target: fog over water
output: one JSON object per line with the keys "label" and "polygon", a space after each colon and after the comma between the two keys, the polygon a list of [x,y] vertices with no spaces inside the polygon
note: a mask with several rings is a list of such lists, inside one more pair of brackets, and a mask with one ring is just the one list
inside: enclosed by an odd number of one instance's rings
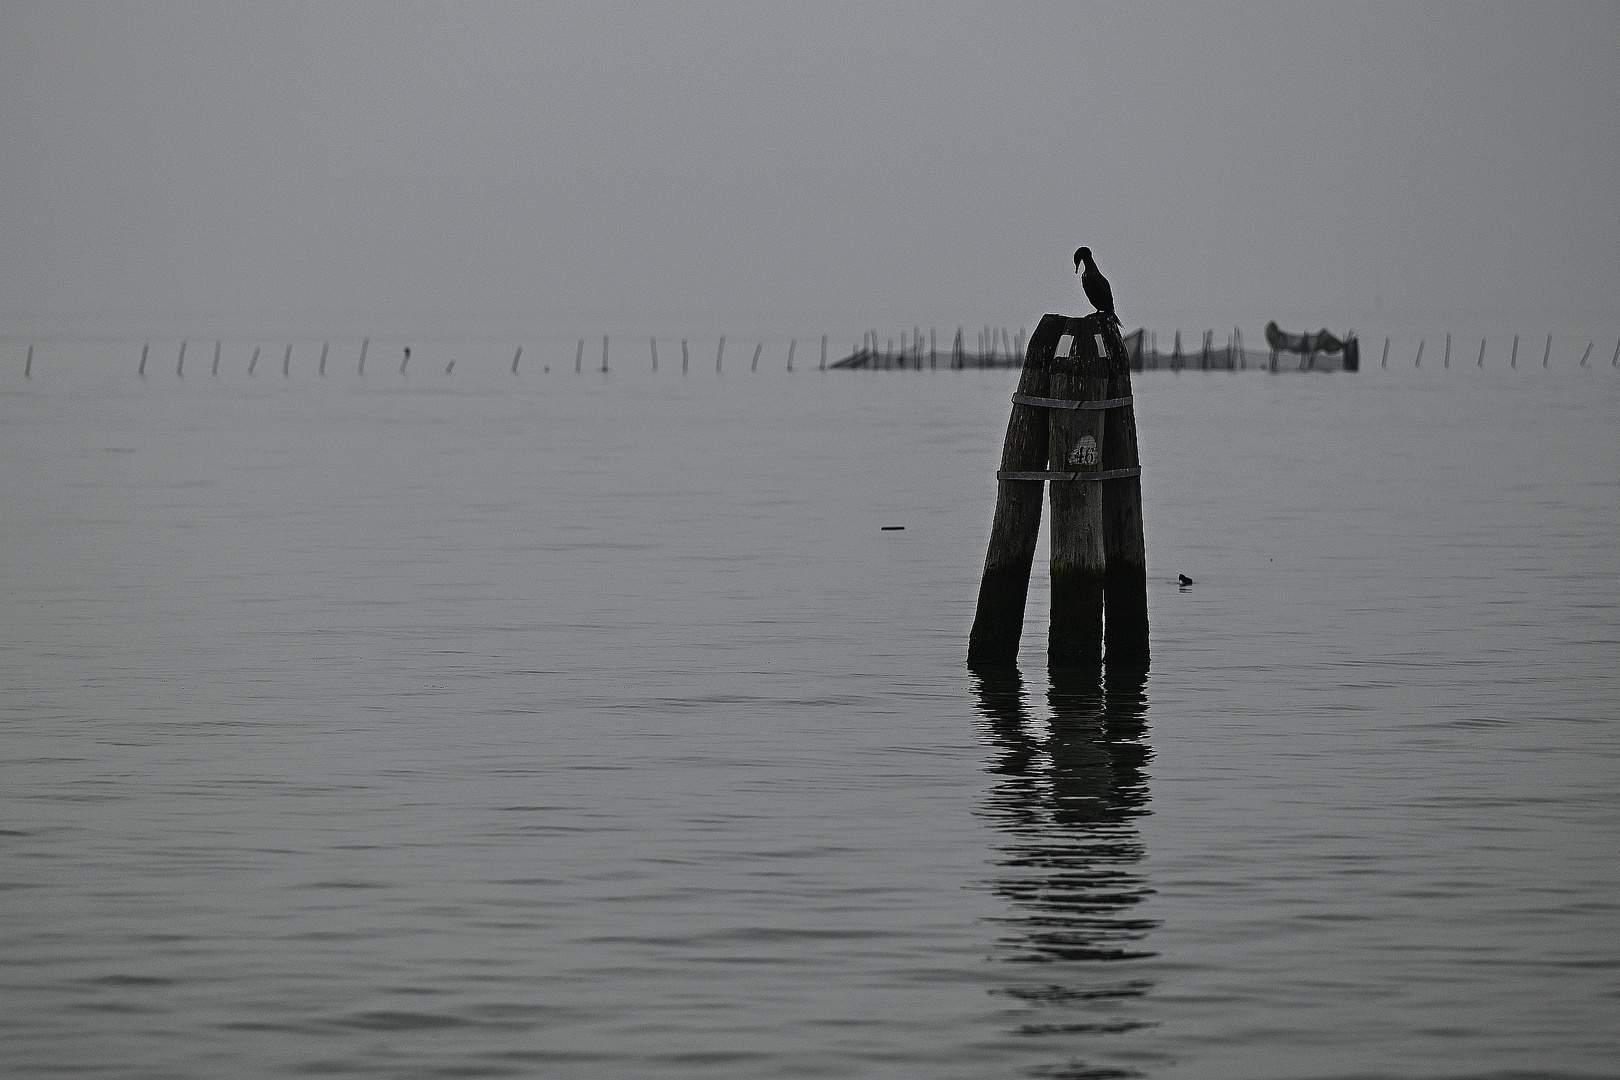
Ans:
{"label": "fog over water", "polygon": [[[1119,1077],[1608,1077],[1620,1055],[1620,458],[1619,278],[1620,16],[1612,6],[678,6],[13,4],[0,7],[0,922],[0,1072],[7,1076]],[[1047,542],[1037,550],[1020,670],[973,674],[964,663],[1016,373],[1004,370],[817,371],[862,338],[1033,327],[1044,311],[1084,314],[1069,256],[1086,242],[1110,277],[1122,320],[1195,353],[1205,328],[1263,350],[1263,324],[1361,333],[1360,373],[1141,371],[1135,374],[1154,666],[1092,679],[1046,670]]]}
{"label": "fog over water", "polygon": [[332,322],[361,317],[418,332],[448,318],[505,333],[560,319],[557,332],[727,333],[726,321],[749,320],[788,334],[897,325],[1028,322],[1071,301],[1070,251],[1087,242],[1113,280],[1126,323],[1354,325],[1371,334],[1404,315],[1473,324],[1505,319],[1527,335],[1595,321],[1612,330],[1620,268],[1620,68],[1611,55],[1620,20],[1614,5],[1070,5],[572,6],[9,4],[0,13],[0,308],[6,336],[60,328],[59,315],[95,315],[110,331],[145,335],[144,319],[178,317],[177,333],[335,334]]}

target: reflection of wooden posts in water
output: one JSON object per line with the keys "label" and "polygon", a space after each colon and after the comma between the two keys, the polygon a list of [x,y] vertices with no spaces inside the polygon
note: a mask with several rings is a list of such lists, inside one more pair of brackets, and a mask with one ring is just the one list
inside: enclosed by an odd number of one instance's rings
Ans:
{"label": "reflection of wooden posts in water", "polygon": [[[1142,907],[1153,894],[1138,865],[1144,857],[1142,837],[1130,823],[1148,812],[1150,793],[1145,772],[1153,751],[1147,741],[1146,673],[1110,669],[1105,676],[1074,670],[1052,672],[1046,697],[1050,719],[1043,723],[1029,707],[1022,677],[1016,670],[975,671],[971,684],[990,758],[985,769],[992,777],[981,812],[1002,826],[1005,838],[992,860],[990,892],[1008,903],[994,957],[1010,962],[1008,994],[1024,1000],[1108,1000],[1119,1031],[1133,1026],[1142,996],[1151,991],[1152,982],[1096,983],[1091,989],[1032,988],[1023,976],[1032,961],[1087,966],[1101,977],[1097,964],[1154,957],[1150,936],[1161,923]],[[1097,1069],[1089,1075],[1128,1075],[1128,1070]]]}
{"label": "reflection of wooden posts in water", "polygon": [[[969,648],[969,665],[982,668],[1016,664],[1032,561],[1040,526],[1042,481],[1052,482],[1052,613],[1048,649],[1051,668],[1094,666],[1103,660],[1105,602],[1108,609],[1107,649],[1109,661],[1145,667],[1148,659],[1145,569],[1135,425],[1131,408],[1129,361],[1117,328],[1099,314],[1076,320],[1048,313],[1031,335],[1005,438],[994,515]],[[1059,339],[1070,335],[1074,343],[1065,357],[1055,357]]]}

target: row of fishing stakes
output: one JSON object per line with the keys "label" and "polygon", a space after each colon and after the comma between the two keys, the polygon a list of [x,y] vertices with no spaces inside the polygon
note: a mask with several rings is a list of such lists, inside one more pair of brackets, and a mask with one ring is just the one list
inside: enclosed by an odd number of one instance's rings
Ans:
{"label": "row of fishing stakes", "polygon": [[[603,375],[609,372],[609,335],[604,335],[602,341],[602,355],[600,371]],[[682,375],[688,375],[690,360],[688,339],[682,339]],[[585,339],[580,338],[576,353],[575,374],[582,373]],[[649,340],[651,359],[651,368],[655,373],[658,369],[657,338],[652,336]],[[722,372],[725,335],[719,338],[716,360],[716,373]],[[787,358],[787,371],[792,372],[797,339],[793,337],[790,341]],[[750,366],[751,372],[756,372],[763,349],[762,339],[756,346]],[[829,335],[821,335],[821,361],[820,370],[825,370]],[[511,368],[512,373],[516,374],[518,370],[518,361],[522,351],[520,347],[514,356]]]}
{"label": "row of fishing stakes", "polygon": [[[211,367],[211,374],[218,377],[223,341],[216,341]],[[184,364],[188,342],[182,340],[177,360],[176,376],[184,378]],[[147,343],[143,346],[137,374],[144,379],[151,345]],[[319,375],[325,376],[330,343],[323,342],[319,363]],[[289,342],[284,353],[282,373],[284,377],[290,376],[290,364],[293,347]],[[254,375],[261,347],[256,345],[248,366],[248,375]],[[363,341],[359,362],[359,373],[363,376],[366,354],[369,347],[369,338]],[[31,368],[33,349],[30,345],[28,367]],[[410,350],[405,348],[405,361],[408,362]],[[405,372],[405,366],[402,362],[401,373]]]}
{"label": "row of fishing stakes", "polygon": [[977,670],[1016,667],[1032,562],[1040,527],[1044,482],[1051,501],[1051,607],[1048,652],[1048,669],[1098,669],[1106,659],[1111,670],[1146,672],[1150,663],[1139,457],[1128,356],[1116,324],[1100,313],[1078,319],[1047,313],[1030,338],[1005,438],[994,514],[968,652],[969,666]]}
{"label": "row of fishing stakes", "polygon": [[[601,374],[609,371],[609,337],[604,335],[602,345]],[[319,375],[325,377],[330,344],[323,341],[318,368]],[[137,374],[144,379],[151,346],[147,343],[143,346]],[[176,370],[177,377],[183,377],[187,342],[183,340],[180,345]],[[219,373],[222,341],[216,341],[211,372],[216,377]],[[363,341],[358,364],[358,374],[364,375],[369,342],[368,338]],[[689,371],[689,349],[687,339],[682,339],[682,375]],[[820,370],[826,370],[829,335],[822,335]],[[585,344],[583,337],[579,341],[574,372],[581,374]],[[787,357],[787,371],[792,372],[797,342],[795,338],[790,340]],[[756,345],[750,369],[757,372],[764,345],[762,340]],[[722,371],[725,336],[720,336],[716,359],[716,372]],[[284,353],[283,376],[289,376],[293,346],[288,344]],[[653,371],[658,371],[657,338],[649,338]],[[510,368],[511,374],[517,374],[523,350],[520,345],[514,353]],[[399,373],[406,374],[411,355],[411,347],[404,347]],[[29,345],[25,365],[25,377],[31,377],[34,346]],[[256,346],[248,367],[248,374],[254,374],[261,347]],[[448,375],[456,364],[452,358],[445,370]]]}
{"label": "row of fishing stakes", "polygon": [[[1516,369],[1519,340],[1519,336],[1514,334],[1510,355],[1510,368]],[[1548,334],[1544,348],[1543,367],[1549,369],[1552,340],[1552,335]],[[1579,362],[1579,367],[1587,367],[1589,359],[1595,345],[1595,340],[1589,342]],[[1445,349],[1443,366],[1449,369],[1451,354],[1451,336],[1448,332],[1445,338]],[[1387,368],[1391,339],[1386,336],[1381,363],[1381,368]],[[1485,359],[1486,339],[1482,337],[1477,360],[1477,367],[1483,368]],[[1421,338],[1413,366],[1420,368],[1425,342]],[[1620,367],[1620,342],[1618,340],[1611,366]]]}
{"label": "row of fishing stakes", "polygon": [[[1003,346],[1012,351],[1022,345],[1022,335],[988,328],[980,336],[981,348],[989,349]],[[920,358],[924,353],[920,328],[914,333],[912,345],[900,344],[918,359],[917,368],[921,369]],[[319,375],[325,376],[331,342],[323,342],[318,365]],[[23,376],[31,379],[35,346],[31,343],[27,348]],[[218,376],[223,342],[216,341],[210,374]],[[181,341],[175,375],[183,378],[187,341]],[[370,342],[367,337],[362,343],[358,363],[358,373],[363,376]],[[860,348],[877,354],[877,333],[868,332]],[[137,373],[144,378],[150,351],[150,343],[143,345]],[[682,339],[682,374],[688,374],[690,360],[688,340]],[[601,373],[608,373],[609,338],[603,337]],[[582,373],[585,341],[582,337],[578,343],[575,372]],[[827,370],[828,335],[822,335],[820,370]],[[293,345],[287,344],[283,358],[283,376],[289,376]],[[787,356],[787,371],[792,372],[797,342],[795,338],[790,340]],[[523,349],[520,345],[515,351],[510,366],[511,374],[518,374]],[[934,332],[929,330],[927,351],[931,367],[935,366]],[[653,372],[658,370],[657,338],[649,338]],[[1579,367],[1587,367],[1596,340],[1589,342],[1579,361]],[[756,346],[750,366],[750,371],[757,371],[763,348],[761,340]],[[716,371],[722,370],[725,339],[722,335],[717,348]],[[1544,349],[1543,368],[1550,367],[1552,337],[1549,333]],[[1515,334],[1510,353],[1510,367],[1516,369],[1519,337]],[[248,366],[248,375],[254,375],[261,348],[256,345]],[[1388,368],[1391,338],[1386,337],[1380,367]],[[1451,356],[1451,335],[1447,333],[1443,366],[1449,369]],[[1241,334],[1236,331],[1228,339],[1228,351],[1241,347]],[[1483,369],[1487,341],[1482,337],[1476,365]],[[405,375],[410,359],[410,349],[405,347],[399,372]],[[1421,339],[1413,366],[1420,368],[1426,341]],[[954,359],[961,351],[962,333],[959,329],[952,353]],[[1620,367],[1620,342],[1618,340],[1610,366]],[[1210,353],[1212,332],[1205,331],[1205,354]],[[445,370],[448,375],[457,363],[452,358]],[[1179,331],[1174,355],[1180,355]]]}

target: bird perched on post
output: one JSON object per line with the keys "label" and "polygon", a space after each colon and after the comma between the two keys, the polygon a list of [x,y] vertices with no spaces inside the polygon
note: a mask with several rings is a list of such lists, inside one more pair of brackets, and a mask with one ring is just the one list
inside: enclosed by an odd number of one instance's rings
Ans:
{"label": "bird perched on post", "polygon": [[1114,302],[1110,284],[1098,269],[1093,259],[1091,251],[1088,247],[1081,247],[1076,252],[1074,258],[1076,273],[1081,274],[1081,284],[1087,298],[1095,308],[1117,326],[1119,322],[1114,309]]}

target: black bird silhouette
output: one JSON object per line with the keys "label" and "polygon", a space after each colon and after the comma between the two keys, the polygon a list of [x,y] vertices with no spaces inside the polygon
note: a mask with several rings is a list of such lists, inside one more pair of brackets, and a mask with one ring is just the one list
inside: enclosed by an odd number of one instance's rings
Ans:
{"label": "black bird silhouette", "polygon": [[[1081,283],[1086,296],[1096,309],[1116,325],[1120,322],[1115,312],[1111,285],[1098,269],[1093,259],[1091,251],[1088,247],[1081,247],[1076,252],[1074,258],[1076,272],[1081,274]],[[1085,270],[1081,273],[1082,264]]]}
{"label": "black bird silhouette", "polygon": [[1184,574],[1178,574],[1178,581],[1180,586],[1183,587],[1189,586],[1195,582],[1192,579]]}

